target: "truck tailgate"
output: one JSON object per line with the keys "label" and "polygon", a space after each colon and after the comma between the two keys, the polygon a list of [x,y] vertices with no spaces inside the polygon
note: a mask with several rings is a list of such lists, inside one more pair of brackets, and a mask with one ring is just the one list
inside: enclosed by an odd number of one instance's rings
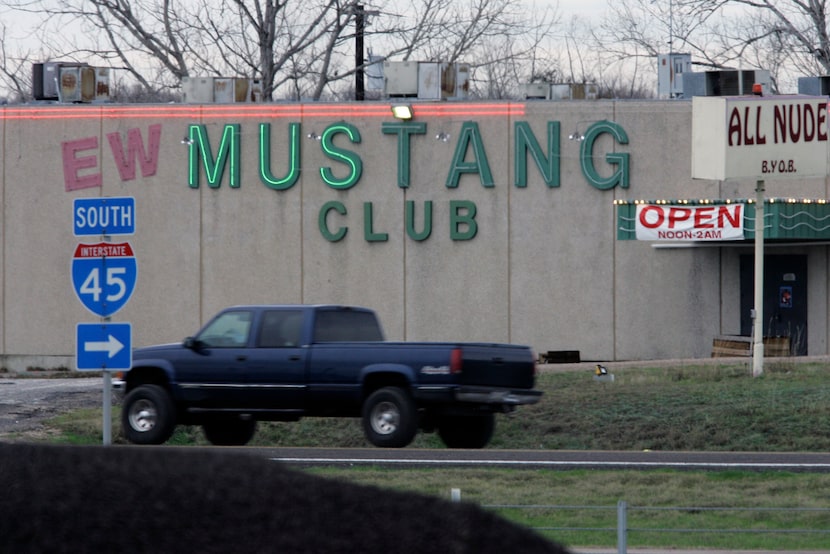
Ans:
{"label": "truck tailgate", "polygon": [[535,373],[535,363],[533,352],[527,347],[503,344],[495,345],[487,344],[468,343],[460,345],[462,356],[462,369],[459,381],[462,385],[530,389],[534,387]]}

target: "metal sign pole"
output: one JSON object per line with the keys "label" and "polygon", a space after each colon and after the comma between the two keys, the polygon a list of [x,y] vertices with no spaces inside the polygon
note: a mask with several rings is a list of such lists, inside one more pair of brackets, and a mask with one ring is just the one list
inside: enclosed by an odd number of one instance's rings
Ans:
{"label": "metal sign pole", "polygon": [[763,316],[764,252],[764,215],[765,211],[764,198],[765,185],[764,180],[758,180],[756,184],[756,195],[754,241],[754,309],[753,336],[753,358],[752,375],[756,377],[762,375],[764,370]]}
{"label": "metal sign pole", "polygon": [[104,371],[103,376],[103,423],[103,446],[111,445],[112,441],[111,418],[111,412],[112,404],[111,400],[112,390],[112,375],[110,371]]}

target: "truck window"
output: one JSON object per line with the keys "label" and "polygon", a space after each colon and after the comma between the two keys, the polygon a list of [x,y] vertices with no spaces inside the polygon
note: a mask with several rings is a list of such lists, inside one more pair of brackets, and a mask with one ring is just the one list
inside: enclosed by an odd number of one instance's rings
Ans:
{"label": "truck window", "polygon": [[265,348],[275,348],[296,347],[300,346],[301,334],[303,319],[303,313],[298,310],[270,310],[263,313],[263,319],[257,343],[258,347]]}
{"label": "truck window", "polygon": [[199,335],[197,339],[209,347],[244,347],[247,343],[252,319],[252,315],[250,311],[229,311],[221,314],[205,327]]}
{"label": "truck window", "polygon": [[383,341],[383,336],[376,317],[372,312],[342,310],[338,311],[322,310],[317,312],[315,320],[314,337],[315,342],[370,341]]}

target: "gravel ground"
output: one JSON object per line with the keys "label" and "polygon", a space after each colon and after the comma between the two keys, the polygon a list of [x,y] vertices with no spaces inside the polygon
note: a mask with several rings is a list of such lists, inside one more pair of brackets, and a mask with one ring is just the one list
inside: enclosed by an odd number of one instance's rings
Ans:
{"label": "gravel ground", "polygon": [[43,439],[52,432],[48,424],[49,420],[60,414],[82,408],[100,407],[103,402],[103,377],[81,378],[18,378],[13,376],[7,377],[0,377],[0,441],[23,441]]}

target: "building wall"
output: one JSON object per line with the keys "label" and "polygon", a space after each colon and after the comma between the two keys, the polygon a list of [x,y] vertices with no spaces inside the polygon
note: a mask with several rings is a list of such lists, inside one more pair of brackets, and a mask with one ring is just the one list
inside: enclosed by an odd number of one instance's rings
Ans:
{"label": "building wall", "polygon": [[[217,309],[238,303],[335,303],[367,305],[379,311],[389,339],[518,342],[539,350],[578,350],[585,360],[627,360],[710,356],[713,336],[738,333],[738,247],[659,249],[646,242],[616,241],[614,199],[752,197],[755,183],[691,180],[691,102],[540,101],[523,103],[417,104],[415,121],[426,128],[409,136],[409,148],[402,153],[400,136],[382,127],[394,122],[387,103],[321,104],[109,106],[44,105],[0,109],[0,197],[2,220],[0,251],[0,352],[8,368],[75,364],[75,324],[100,320],[78,302],[71,279],[72,254],[78,243],[98,241],[72,235],[73,199],[94,196],[130,196],[136,199],[136,234],[111,240],[131,242],[139,265],[135,294],[111,320],[132,322],[134,346],[179,340],[195,332]],[[810,255],[810,354],[827,354],[827,247],[801,247]],[[516,122],[526,122],[542,149],[560,161],[559,180],[548,185],[529,155],[526,186],[516,186]],[[292,187],[275,191],[260,180],[262,122],[270,124],[270,172],[276,180],[288,174],[291,123],[300,123],[300,177]],[[222,177],[210,185],[204,156],[216,156],[224,130],[231,126],[240,144],[239,182],[231,186],[232,162],[225,163]],[[607,153],[627,153],[630,159],[629,186],[598,187],[586,177],[586,163],[607,179],[621,166],[607,162]],[[825,179],[767,184],[769,195],[826,197]],[[603,132],[587,152],[586,142],[568,140],[604,119],[613,122],[628,135],[626,144]],[[338,189],[323,182],[321,170],[342,181],[350,175],[349,152],[362,162],[361,176],[351,188]],[[359,141],[335,132],[331,145],[340,152],[326,155],[324,131],[344,122],[360,133]],[[348,229],[340,241],[328,241],[320,225],[321,211],[333,201],[338,208],[324,212],[327,233]],[[208,142],[187,144],[195,125],[204,125]],[[201,167],[198,183],[188,181],[191,159]],[[410,169],[407,187],[398,182],[407,154]],[[468,238],[470,214],[459,206],[474,207],[475,236]],[[421,237],[429,204],[432,218],[431,235]],[[415,217],[407,231],[407,201],[413,202]],[[493,182],[484,184],[482,150]],[[556,131],[550,144],[546,135],[552,122]],[[457,186],[452,186],[453,167],[458,168]],[[438,133],[449,133],[449,141],[436,140]],[[453,225],[453,207],[463,222]]]}

